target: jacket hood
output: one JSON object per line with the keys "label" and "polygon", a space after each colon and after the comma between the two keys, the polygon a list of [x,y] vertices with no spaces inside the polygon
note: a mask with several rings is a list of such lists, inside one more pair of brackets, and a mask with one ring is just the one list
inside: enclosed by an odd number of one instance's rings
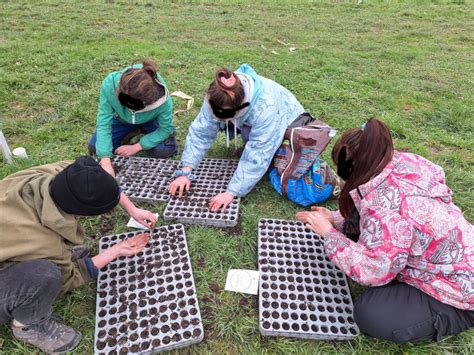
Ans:
{"label": "jacket hood", "polygon": [[134,112],[137,113],[148,112],[153,110],[163,105],[167,101],[169,97],[169,93],[167,88],[161,83],[157,83],[160,85],[164,88],[164,92],[165,92],[163,96],[153,103],[144,107],[143,109]]}
{"label": "jacket hood", "polygon": [[236,74],[242,73],[247,75],[252,79],[254,84],[253,87],[253,94],[252,98],[250,102],[250,106],[248,107],[246,112],[250,112],[252,109],[255,103],[258,99],[260,96],[262,89],[262,82],[260,78],[254,69],[248,64],[243,64],[236,70]]}

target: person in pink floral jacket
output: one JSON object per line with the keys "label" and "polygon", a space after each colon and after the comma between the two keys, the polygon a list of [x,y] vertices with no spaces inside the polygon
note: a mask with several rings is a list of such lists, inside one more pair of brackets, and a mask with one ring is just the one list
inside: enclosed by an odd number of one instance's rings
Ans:
{"label": "person in pink floral jacket", "polygon": [[474,326],[474,226],[465,219],[462,212],[452,201],[452,192],[446,184],[444,173],[442,168],[418,155],[395,151],[389,129],[381,120],[371,119],[363,127],[346,131],[333,147],[332,157],[338,169],[338,175],[346,181],[339,200],[339,211],[332,212],[322,207],[313,207],[311,211],[299,212],[296,217],[324,238],[325,250],[330,260],[356,282],[369,287],[356,301],[354,307],[354,318],[362,332],[371,337],[390,340],[401,343],[430,339],[437,341],[446,336],[457,334]]}

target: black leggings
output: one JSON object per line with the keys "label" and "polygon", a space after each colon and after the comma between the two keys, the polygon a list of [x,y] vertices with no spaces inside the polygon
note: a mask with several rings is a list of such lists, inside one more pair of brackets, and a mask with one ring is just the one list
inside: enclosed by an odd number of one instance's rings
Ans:
{"label": "black leggings", "polygon": [[415,342],[425,340],[431,340],[438,341],[447,336],[458,334],[474,326],[474,311],[462,310],[440,302],[427,294],[407,284],[397,282],[393,282],[387,285],[380,287],[369,288],[357,299],[354,305],[354,318],[362,333],[373,338],[390,340],[397,343]]}

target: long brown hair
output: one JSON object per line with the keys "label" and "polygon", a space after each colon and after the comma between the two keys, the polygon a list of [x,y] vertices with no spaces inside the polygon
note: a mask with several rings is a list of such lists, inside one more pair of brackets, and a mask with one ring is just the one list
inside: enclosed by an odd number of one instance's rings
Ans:
{"label": "long brown hair", "polygon": [[[208,98],[211,101],[217,106],[221,108],[232,108],[237,107],[242,104],[245,98],[245,93],[242,85],[239,78],[233,72],[226,68],[222,67],[216,71],[216,76],[209,88],[207,92]],[[235,77],[235,82],[232,86],[227,86],[222,82],[222,78],[230,79],[228,78]]]}
{"label": "long brown hair", "polygon": [[362,128],[357,128],[346,131],[336,143],[332,151],[332,158],[337,167],[338,175],[345,180],[345,184],[341,192],[339,199],[339,209],[342,215],[346,220],[354,214],[355,206],[349,192],[366,183],[381,172],[392,159],[394,150],[392,138],[388,127],[381,121],[377,119],[369,119]]}
{"label": "long brown hair", "polygon": [[156,78],[157,67],[154,61],[150,59],[143,60],[143,68],[131,68],[125,71],[122,75],[119,83],[117,92],[127,95],[133,99],[141,101],[145,106],[153,103],[166,94],[163,86],[159,84]]}

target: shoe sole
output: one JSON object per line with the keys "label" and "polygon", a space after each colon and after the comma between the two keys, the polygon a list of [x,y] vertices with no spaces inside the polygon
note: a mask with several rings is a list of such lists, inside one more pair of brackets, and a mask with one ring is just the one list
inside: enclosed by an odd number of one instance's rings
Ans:
{"label": "shoe sole", "polygon": [[82,335],[81,333],[77,331],[78,337],[76,338],[75,339],[71,346],[66,350],[59,352],[46,352],[46,355],[63,355],[67,353],[72,351],[78,346],[82,339]]}

